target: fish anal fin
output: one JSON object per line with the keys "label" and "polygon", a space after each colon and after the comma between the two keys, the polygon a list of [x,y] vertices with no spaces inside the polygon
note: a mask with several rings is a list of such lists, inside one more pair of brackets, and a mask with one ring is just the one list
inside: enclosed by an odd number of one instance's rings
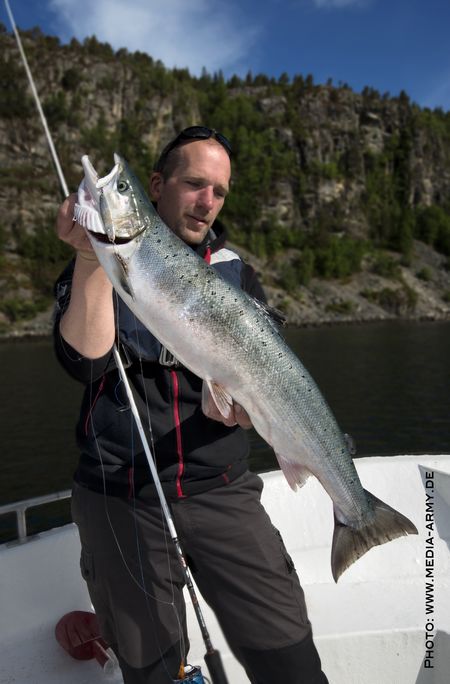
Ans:
{"label": "fish anal fin", "polygon": [[[231,408],[233,404],[233,400],[231,396],[222,385],[210,380],[206,380],[206,384],[217,408],[223,417],[229,419],[231,412]],[[205,382],[203,385],[203,392],[205,392]],[[204,396],[202,399],[202,403],[205,398]]]}
{"label": "fish anal fin", "polygon": [[373,510],[373,515],[367,525],[356,528],[339,521],[335,512],[335,525],[333,537],[331,556],[331,562],[333,578],[337,582],[341,574],[351,565],[373,547],[387,542],[408,534],[418,534],[416,527],[408,518],[383,502],[369,492],[365,491]]}
{"label": "fish anal fin", "polygon": [[308,478],[312,473],[304,466],[300,464],[291,462],[284,457],[277,453],[276,456],[281,469],[289,485],[293,491],[296,491],[298,487],[302,487]]}

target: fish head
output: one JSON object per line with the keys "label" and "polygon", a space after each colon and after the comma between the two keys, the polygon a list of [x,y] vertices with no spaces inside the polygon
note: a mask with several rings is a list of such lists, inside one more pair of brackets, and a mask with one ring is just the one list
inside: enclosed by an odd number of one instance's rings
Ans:
{"label": "fish head", "polygon": [[[139,181],[123,158],[115,152],[114,157],[115,164],[111,171],[105,176],[100,178],[87,155],[83,156],[82,163],[85,175],[84,180],[84,187],[101,218],[103,233],[111,243],[125,243],[133,240],[146,229],[149,224],[148,199]],[[95,237],[100,237],[94,229]]]}

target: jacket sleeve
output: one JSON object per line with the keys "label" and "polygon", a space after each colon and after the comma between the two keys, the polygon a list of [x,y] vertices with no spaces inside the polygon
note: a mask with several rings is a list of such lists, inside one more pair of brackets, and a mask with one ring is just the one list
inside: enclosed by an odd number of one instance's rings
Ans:
{"label": "jacket sleeve", "polygon": [[72,281],[74,266],[74,260],[72,260],[61,274],[56,282],[54,289],[55,298],[56,302],[54,311],[53,332],[54,348],[57,359],[70,376],[76,380],[85,384],[90,384],[96,381],[107,372],[115,368],[114,360],[111,351],[99,358],[94,360],[84,357],[65,341],[60,332],[59,325],[61,318],[69,305],[71,292]]}

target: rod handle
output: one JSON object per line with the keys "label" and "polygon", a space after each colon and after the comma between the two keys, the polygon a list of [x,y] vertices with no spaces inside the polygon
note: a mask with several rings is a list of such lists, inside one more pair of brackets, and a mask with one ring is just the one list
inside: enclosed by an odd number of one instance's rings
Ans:
{"label": "rod handle", "polygon": [[228,684],[228,680],[224,670],[220,654],[218,650],[213,650],[205,654],[204,659],[207,666],[212,679],[212,684]]}

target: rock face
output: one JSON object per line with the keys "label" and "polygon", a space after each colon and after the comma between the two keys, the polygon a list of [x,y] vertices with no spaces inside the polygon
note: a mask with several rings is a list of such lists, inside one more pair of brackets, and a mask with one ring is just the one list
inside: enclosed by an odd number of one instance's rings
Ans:
{"label": "rock face", "polygon": [[[204,121],[229,135],[233,143],[234,187],[223,214],[233,241],[260,274],[272,304],[283,310],[290,321],[298,324],[397,317],[450,318],[450,222],[446,233],[445,213],[450,207],[450,114],[418,109],[403,92],[395,99],[368,88],[357,94],[345,86],[314,85],[311,77],[273,80],[261,76],[243,81],[236,77],[225,83],[221,74],[193,79],[186,70],[169,71],[146,55],[117,52],[93,38],[64,45],[36,30],[23,33],[23,42],[69,186],[74,191],[81,177],[81,154],[90,153],[99,169],[110,170],[113,150],[121,150],[144,181],[161,147],[184,126]],[[0,73],[3,97],[0,106],[0,163],[3,179],[0,188],[0,333],[49,331],[52,282],[70,254],[53,238],[52,229],[61,193],[13,37],[0,27]],[[350,271],[322,266],[326,256],[343,242],[362,254]],[[441,213],[440,229],[418,228],[420,211],[437,207]],[[309,274],[297,269],[309,256]]]}
{"label": "rock face", "polygon": [[450,292],[450,273],[447,268],[447,259],[437,254],[434,250],[420,242],[415,242],[414,256],[408,268],[402,266],[398,254],[392,253],[391,258],[398,266],[394,277],[387,277],[374,272],[369,259],[364,263],[361,271],[350,278],[336,279],[321,279],[313,278],[307,286],[298,285],[292,290],[283,289],[279,285],[276,266],[258,258],[239,246],[233,246],[243,259],[252,265],[262,280],[270,305],[284,313],[288,322],[294,325],[312,325],[389,320],[400,318],[427,321],[446,320],[450,318],[450,297],[443,299],[442,292]]}

